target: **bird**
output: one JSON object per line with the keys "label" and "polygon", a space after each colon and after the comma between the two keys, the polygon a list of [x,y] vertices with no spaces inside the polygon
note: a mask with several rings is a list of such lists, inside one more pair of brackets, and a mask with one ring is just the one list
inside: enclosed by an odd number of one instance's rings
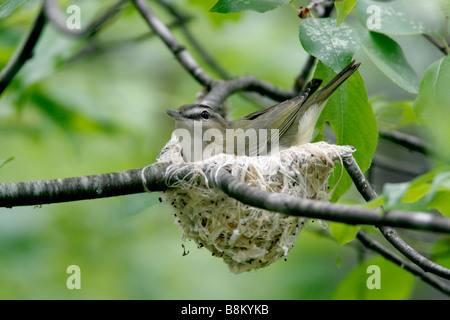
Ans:
{"label": "bird", "polygon": [[219,153],[223,153],[250,156],[258,156],[311,142],[314,137],[314,129],[321,113],[328,99],[339,86],[343,83],[359,68],[360,64],[353,61],[325,85],[317,91],[322,83],[321,79],[311,79],[298,96],[275,105],[257,111],[238,119],[229,121],[209,106],[201,104],[185,104],[174,110],[170,109],[165,112],[175,120],[175,127],[172,137],[181,141],[185,160],[192,161],[202,160]]}

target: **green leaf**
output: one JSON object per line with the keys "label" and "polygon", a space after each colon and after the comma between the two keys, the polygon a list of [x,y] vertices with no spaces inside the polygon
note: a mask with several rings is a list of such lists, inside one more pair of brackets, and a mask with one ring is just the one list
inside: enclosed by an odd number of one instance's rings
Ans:
{"label": "green leaf", "polygon": [[385,128],[393,130],[400,128],[411,123],[416,123],[417,118],[412,105],[414,103],[411,101],[399,101],[395,102],[391,101],[378,100],[371,103],[373,109],[379,126]]}
{"label": "green leaf", "polygon": [[352,10],[355,6],[356,4],[356,0],[343,0],[339,1],[334,2],[337,13],[337,26],[338,26],[343,22],[345,18]]}
{"label": "green leaf", "polygon": [[446,216],[450,215],[450,171],[440,173],[436,176],[430,189],[426,196],[425,195],[424,199],[428,204],[429,209],[436,209]]}
{"label": "green leaf", "polygon": [[[415,276],[381,256],[377,256],[370,260],[360,264],[339,283],[332,295],[331,299],[361,300],[359,299],[376,300],[401,300],[406,299],[410,296],[413,286]],[[379,279],[380,289],[374,288],[370,289],[368,285],[374,284]]]}
{"label": "green leaf", "polygon": [[0,168],[1,168],[6,164],[11,161],[14,160],[14,157],[10,157],[5,159],[0,160]]}
{"label": "green leaf", "polygon": [[444,159],[450,163],[450,148],[447,147],[450,140],[450,127],[447,120],[450,119],[450,92],[449,88],[450,78],[450,56],[446,56],[429,66],[425,72],[420,85],[418,95],[413,106],[420,121],[428,129],[429,135],[429,141],[434,144],[434,149],[439,151],[440,160]]}
{"label": "green leaf", "polygon": [[338,260],[337,260],[339,267],[341,264],[340,250],[342,246],[356,238],[355,237],[361,227],[357,225],[352,225],[341,223],[334,222],[330,222],[331,228],[331,234],[333,238],[336,242],[338,246],[339,250],[338,251]]}
{"label": "green leaf", "polygon": [[402,202],[402,200],[410,186],[409,181],[404,183],[386,183],[383,187],[383,193],[385,200],[384,209],[389,211],[394,209],[401,210],[406,210],[411,209],[411,206],[407,204]]}
{"label": "green leaf", "polygon": [[[368,101],[367,95],[363,80],[358,71],[357,71],[342,84],[333,94],[329,99],[318,121],[317,126],[319,133],[323,131],[325,122],[328,122],[336,135],[336,143],[340,145],[350,145],[357,148],[353,155],[358,164],[363,172],[367,170],[370,166],[372,157],[377,145],[378,135],[378,131],[376,121],[371,107]],[[331,200],[335,201],[348,190],[352,182],[352,180],[339,164],[335,169],[329,181],[331,189],[338,181],[338,187],[334,191]],[[314,78],[322,79],[325,84],[334,77],[335,73],[319,61],[314,74]]]}
{"label": "green leaf", "polygon": [[450,96],[448,88],[450,77],[450,56],[446,56],[430,65],[425,72],[419,87],[419,93],[414,105],[415,110],[418,115],[427,118],[428,109],[434,110],[435,103],[445,102],[441,110],[449,106],[449,101],[447,100]]}
{"label": "green leaf", "polygon": [[221,26],[224,22],[229,21],[236,21],[240,19],[243,13],[239,12],[231,13],[231,12],[225,15],[217,14],[208,14],[211,8],[211,4],[210,1],[200,0],[188,0],[188,4],[196,7],[207,13],[206,15],[209,20],[214,27],[216,27]]}
{"label": "green leaf", "polygon": [[359,44],[357,36],[350,26],[343,22],[339,27],[336,27],[336,19],[324,18],[319,19],[313,18],[308,18],[303,21],[300,27],[299,36],[300,41],[304,49],[310,54],[322,61],[328,67],[338,73],[350,63],[354,54],[359,48]]}
{"label": "green leaf", "polygon": [[78,108],[74,107],[73,101],[66,101],[63,99],[58,99],[48,92],[42,84],[35,84],[22,91],[18,103],[19,106],[30,102],[44,116],[45,116],[66,133],[70,135],[77,130],[87,130],[91,131],[100,130],[104,132],[113,132],[118,129],[113,123],[98,116],[93,114],[88,114]]}
{"label": "green leaf", "polygon": [[369,31],[362,27],[357,27],[355,29],[362,47],[365,52],[378,68],[392,81],[401,88],[410,93],[417,94],[419,87],[419,78],[411,67],[406,59],[400,46],[394,40],[383,34]]}
{"label": "green leaf", "polygon": [[367,202],[364,206],[364,207],[369,208],[376,208],[380,206],[384,205],[385,201],[385,200],[384,196],[381,195],[374,199]]}
{"label": "green leaf", "polygon": [[4,19],[8,17],[19,7],[25,3],[29,1],[27,0],[9,0],[0,5],[0,19]]}
{"label": "green leaf", "polygon": [[435,263],[447,268],[450,268],[450,250],[449,252],[450,244],[450,238],[448,237],[444,237],[434,243],[432,248],[431,249],[430,255]]}
{"label": "green leaf", "polygon": [[409,182],[393,184],[385,184],[383,191],[383,195],[385,199],[384,209],[388,210],[393,210],[426,211],[430,209],[436,209],[447,215],[449,211],[450,185],[450,172],[447,167],[442,167],[429,172]]}
{"label": "green leaf", "polygon": [[423,174],[411,181],[408,190],[403,197],[401,201],[408,202],[414,202],[418,200],[424,196],[429,190],[432,182],[437,173],[443,169],[436,169]]}
{"label": "green leaf", "polygon": [[282,5],[289,3],[290,0],[220,0],[209,10],[212,12],[223,13],[238,12],[247,10],[251,10],[262,13],[272,10]]}
{"label": "green leaf", "polygon": [[[365,26],[370,30],[391,35],[417,35],[425,33],[433,33],[433,29],[437,31],[443,20],[437,7],[427,6],[423,4],[423,1],[399,0],[386,2],[370,0],[358,0],[356,4],[356,11],[361,24]],[[433,19],[427,18],[427,27],[423,22],[428,16],[426,13],[434,15]],[[430,7],[433,9],[430,11]]]}
{"label": "green leaf", "polygon": [[340,247],[351,241],[355,238],[357,233],[359,229],[359,226],[355,225],[350,225],[342,223],[332,222],[330,222],[331,228],[331,234],[333,238]]}
{"label": "green leaf", "polygon": [[437,210],[445,216],[450,217],[450,190],[439,190],[441,191],[437,191],[434,198],[429,205],[430,209],[435,209]]}

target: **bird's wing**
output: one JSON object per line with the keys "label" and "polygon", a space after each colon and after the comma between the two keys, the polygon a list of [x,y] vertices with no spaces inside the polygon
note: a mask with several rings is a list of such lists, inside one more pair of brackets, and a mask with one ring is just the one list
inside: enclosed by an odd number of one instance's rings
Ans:
{"label": "bird's wing", "polygon": [[[279,140],[283,135],[291,126],[296,119],[303,105],[308,99],[317,89],[321,85],[321,80],[314,79],[306,85],[304,90],[297,96],[273,106],[257,111],[237,120],[240,128],[260,130],[259,129],[266,129],[267,137],[266,141],[258,141],[258,144],[253,144],[249,145],[249,154],[255,155],[256,154],[260,155],[266,148],[270,149],[274,142],[279,142]],[[262,128],[260,124],[254,124],[253,120],[257,119],[264,121],[269,124],[264,128]],[[272,134],[272,129],[278,129],[278,134]],[[260,136],[259,131],[257,136]]]}
{"label": "bird's wing", "polygon": [[271,144],[276,139],[281,138],[292,125],[294,121],[298,120],[298,115],[302,109],[302,108],[305,103],[319,87],[322,81],[317,79],[313,79],[307,83],[304,89],[298,96],[271,107],[261,110],[267,112],[261,112],[255,116],[255,112],[252,117],[246,116],[252,119],[256,119],[257,117],[264,116],[270,118],[269,124],[268,129],[279,129],[279,135],[277,136],[269,137],[267,143]]}
{"label": "bird's wing", "polygon": [[[297,105],[305,101],[315,92],[322,82],[322,80],[317,79],[313,79],[307,83],[301,93],[297,96],[293,98],[272,106],[262,109],[247,115],[238,120],[253,120],[265,114],[269,113],[275,109],[282,109],[280,108],[283,104],[290,105]],[[282,107],[283,109],[286,107]]]}

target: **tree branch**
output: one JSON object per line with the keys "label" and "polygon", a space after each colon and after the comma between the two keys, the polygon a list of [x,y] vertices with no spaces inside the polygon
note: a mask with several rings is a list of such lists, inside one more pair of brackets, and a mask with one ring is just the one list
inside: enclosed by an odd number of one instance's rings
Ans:
{"label": "tree branch", "polygon": [[[10,183],[0,183],[0,207],[8,207],[93,199],[151,191],[163,191],[182,180],[188,180],[192,174],[188,164],[156,163],[144,168],[82,177],[50,180]],[[382,215],[380,209],[371,209],[353,206],[328,203],[298,198],[281,194],[267,192],[240,182],[224,169],[219,167],[208,167],[202,168],[209,180],[214,181],[215,186],[230,196],[246,204],[271,211],[279,212],[291,215],[309,217],[352,224],[383,225],[421,230],[450,233],[450,219],[435,217],[427,213],[414,212],[392,211]],[[169,165],[178,170],[171,170],[174,174],[167,175],[166,169]],[[203,181],[203,186],[208,185]]]}
{"label": "tree branch", "polygon": [[23,44],[20,48],[9,61],[8,63],[2,71],[0,75],[0,95],[1,95],[28,59],[32,58],[34,49],[37,43],[46,23],[46,18],[42,6],[36,18],[29,34]]}
{"label": "tree branch", "polygon": [[415,212],[408,212],[397,210],[390,211],[382,215],[380,209],[367,209],[367,208],[336,204],[305,199],[301,199],[287,195],[268,192],[248,185],[238,180],[223,168],[218,168],[205,172],[209,178],[213,181],[215,186],[231,197],[243,203],[259,208],[295,216],[299,216],[353,224],[375,225],[376,226],[385,225],[397,227],[448,233],[450,233],[450,219],[435,217],[427,213]]}
{"label": "tree branch", "polygon": [[[0,183],[0,207],[7,207],[37,205],[55,203],[102,198],[135,193],[145,192],[142,182],[141,175],[142,168],[133,170],[88,176],[50,180],[20,182],[16,183]],[[159,181],[156,177],[154,181]]]}

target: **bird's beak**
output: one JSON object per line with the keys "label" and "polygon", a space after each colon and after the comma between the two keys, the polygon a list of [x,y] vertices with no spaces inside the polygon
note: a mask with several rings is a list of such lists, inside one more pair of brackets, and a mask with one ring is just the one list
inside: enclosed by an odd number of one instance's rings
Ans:
{"label": "bird's beak", "polygon": [[183,116],[180,111],[176,110],[174,110],[168,109],[170,110],[166,110],[166,112],[167,114],[175,119],[179,119],[183,118]]}

